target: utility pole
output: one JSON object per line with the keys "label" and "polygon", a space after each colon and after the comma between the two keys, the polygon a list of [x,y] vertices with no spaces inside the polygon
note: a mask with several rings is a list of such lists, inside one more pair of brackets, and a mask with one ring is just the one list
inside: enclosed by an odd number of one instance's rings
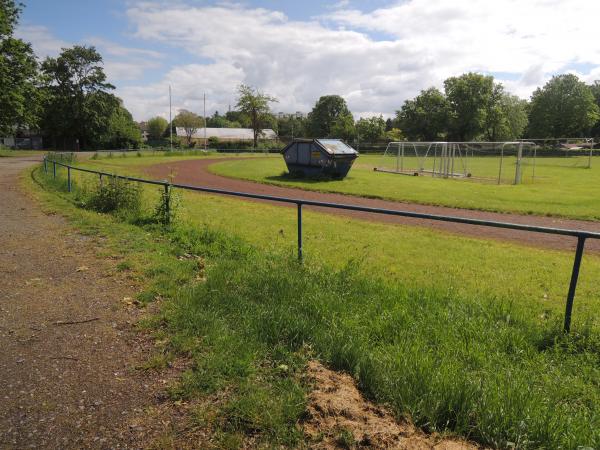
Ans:
{"label": "utility pole", "polygon": [[205,153],[207,150],[207,130],[206,111],[206,95],[205,92],[203,97],[204,119],[204,147]]}
{"label": "utility pole", "polygon": [[172,109],[171,90],[171,85],[169,85],[169,118],[170,138],[170,148],[171,152],[173,150],[172,137]]}

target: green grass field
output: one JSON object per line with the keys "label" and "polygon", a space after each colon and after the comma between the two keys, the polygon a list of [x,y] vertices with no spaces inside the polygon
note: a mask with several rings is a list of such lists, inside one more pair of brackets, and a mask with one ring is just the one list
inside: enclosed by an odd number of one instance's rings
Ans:
{"label": "green grass field", "polygon": [[[506,243],[459,237],[423,228],[370,223],[306,211],[304,223],[306,264],[300,269],[294,261],[296,215],[294,209],[184,192],[179,195],[179,220],[186,227],[169,232],[162,255],[189,253],[206,257],[206,283],[188,288],[190,274],[173,259],[149,258],[140,242],[149,238],[133,229],[114,237],[123,247],[140,244],[131,266],[138,267],[149,285],[141,297],[144,302],[157,296],[171,297],[158,334],[171,342],[171,351],[192,354],[195,364],[174,393],[178,396],[208,395],[233,389],[236,395],[216,413],[225,436],[240,436],[257,431],[267,443],[295,446],[301,440],[294,426],[301,414],[305,388],[300,376],[305,358],[316,357],[335,368],[353,373],[367,396],[389,405],[398,415],[407,414],[425,430],[450,430],[491,446],[529,448],[573,448],[600,445],[600,329],[596,279],[600,269],[600,256],[585,254],[575,305],[572,337],[564,338],[560,329],[573,253],[528,248]],[[85,165],[121,173],[140,174],[140,167],[155,160],[129,157],[87,161]],[[158,188],[146,188],[143,204],[155,205],[159,199]],[[91,187],[97,180],[76,174],[75,185]],[[282,378],[277,368],[283,364],[292,369]],[[267,419],[260,413],[266,403],[273,412]],[[86,220],[94,225],[97,215],[86,212]],[[117,233],[107,225],[103,233]],[[272,157],[251,163],[272,162]]]}
{"label": "green grass field", "polygon": [[[586,157],[570,158],[537,158],[535,183],[531,183],[531,166],[523,166],[523,185],[498,184],[461,179],[448,180],[423,176],[416,177],[372,171],[374,167],[381,165],[382,155],[361,155],[345,180],[317,181],[289,178],[283,175],[287,170],[281,156],[251,160],[226,161],[209,167],[211,171],[220,175],[297,188],[435,205],[492,211],[555,216],[592,220],[600,220],[600,198],[595,191],[595,186],[600,185],[600,158],[595,157],[591,169],[585,168],[587,161]],[[474,158],[468,163],[471,172],[494,178],[498,172],[498,160],[494,158]],[[505,174],[514,177],[515,158],[506,158],[503,165]],[[406,166],[416,165],[416,161],[407,158]]]}

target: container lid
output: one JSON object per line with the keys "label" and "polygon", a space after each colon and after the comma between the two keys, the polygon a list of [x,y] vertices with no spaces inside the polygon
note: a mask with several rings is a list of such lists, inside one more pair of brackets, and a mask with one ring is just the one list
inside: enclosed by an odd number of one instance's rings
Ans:
{"label": "container lid", "polygon": [[340,154],[355,155],[359,153],[354,149],[342,141],[337,139],[317,139],[316,141],[330,154]]}

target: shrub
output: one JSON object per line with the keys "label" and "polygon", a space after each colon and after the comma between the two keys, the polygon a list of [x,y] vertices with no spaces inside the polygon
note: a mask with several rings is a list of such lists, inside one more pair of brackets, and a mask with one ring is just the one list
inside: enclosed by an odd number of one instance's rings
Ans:
{"label": "shrub", "polygon": [[179,198],[174,194],[173,190],[169,185],[168,189],[161,188],[160,193],[160,198],[155,208],[153,216],[154,221],[164,226],[167,226],[174,223],[179,203]]}
{"label": "shrub", "polygon": [[114,177],[111,177],[103,183],[95,187],[90,193],[85,204],[85,206],[98,212],[106,213],[126,210],[131,213],[139,212],[141,205],[141,189],[138,184]]}

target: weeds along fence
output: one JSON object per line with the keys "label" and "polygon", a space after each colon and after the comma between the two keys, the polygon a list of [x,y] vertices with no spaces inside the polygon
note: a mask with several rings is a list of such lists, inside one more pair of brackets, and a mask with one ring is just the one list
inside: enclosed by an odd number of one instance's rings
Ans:
{"label": "weeds along fence", "polygon": [[271,201],[296,205],[297,211],[297,256],[301,263],[303,259],[303,222],[302,218],[303,206],[310,206],[342,210],[365,212],[383,215],[405,217],[488,227],[557,235],[577,238],[577,243],[566,301],[563,330],[568,333],[571,327],[572,311],[586,239],[600,239],[600,233],[578,230],[536,226],[521,224],[476,219],[454,216],[430,214],[407,211],[367,207],[356,205],[316,201],[258,194],[234,191],[160,181],[120,175],[80,167],[72,165],[73,155],[64,156],[60,154],[61,160],[45,156],[43,160],[43,170],[47,174],[51,165],[53,177],[57,178],[57,168],[65,168],[67,173],[67,189],[71,193],[73,184],[72,171],[98,175],[101,183],[103,177],[164,187],[165,209],[168,215],[169,207],[168,200],[170,190],[174,188],[191,191],[225,195],[236,197]]}

